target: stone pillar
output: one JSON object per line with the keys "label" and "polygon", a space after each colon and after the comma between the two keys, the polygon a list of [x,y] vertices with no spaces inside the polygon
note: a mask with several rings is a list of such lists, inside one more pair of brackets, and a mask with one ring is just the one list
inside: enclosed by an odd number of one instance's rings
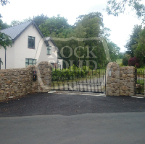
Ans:
{"label": "stone pillar", "polygon": [[135,67],[131,66],[119,67],[119,65],[118,64],[114,62],[110,62],[107,66],[106,79],[106,95],[109,96],[134,96],[135,94]]}
{"label": "stone pillar", "polygon": [[37,81],[35,82],[33,82],[32,87],[32,91],[35,92],[47,92],[51,90],[51,79],[52,67],[50,63],[48,62],[41,62],[32,69],[35,70],[36,70],[37,74]]}
{"label": "stone pillar", "polygon": [[109,96],[118,96],[120,95],[119,90],[120,75],[120,69],[119,65],[115,62],[111,62],[107,65],[106,78],[106,95]]}
{"label": "stone pillar", "polygon": [[134,96],[135,94],[135,67],[131,66],[127,66],[125,67],[120,67],[120,96]]}

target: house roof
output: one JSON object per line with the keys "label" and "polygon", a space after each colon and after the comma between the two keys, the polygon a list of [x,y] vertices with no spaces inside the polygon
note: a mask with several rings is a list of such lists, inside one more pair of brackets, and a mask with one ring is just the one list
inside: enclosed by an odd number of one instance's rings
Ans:
{"label": "house roof", "polygon": [[56,48],[57,52],[58,50],[58,49],[53,40],[49,37],[44,37],[43,35],[34,21],[32,20],[33,21],[29,21],[19,24],[18,25],[7,28],[0,31],[1,33],[5,33],[6,35],[10,36],[13,41],[15,41],[21,34],[26,28],[32,24],[35,26],[41,36],[44,40],[45,44],[47,45],[49,40],[53,43]]}
{"label": "house roof", "polygon": [[27,27],[32,24],[35,26],[39,33],[42,37],[43,39],[44,36],[43,35],[37,26],[34,21],[28,21],[23,23],[22,23],[18,25],[7,28],[0,31],[1,33],[5,33],[6,35],[10,36],[13,41],[15,41]]}
{"label": "house roof", "polygon": [[44,40],[46,42],[50,40],[56,48],[57,51],[59,51],[58,47],[56,46],[52,38],[50,37],[45,37]]}

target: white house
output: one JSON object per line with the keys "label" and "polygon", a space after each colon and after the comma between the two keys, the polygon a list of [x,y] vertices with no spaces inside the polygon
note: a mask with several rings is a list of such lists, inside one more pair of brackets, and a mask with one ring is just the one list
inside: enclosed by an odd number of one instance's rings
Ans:
{"label": "white house", "polygon": [[6,69],[19,68],[23,68],[27,66],[28,65],[34,65],[42,61],[48,61],[54,66],[58,66],[62,68],[62,60],[59,60],[57,56],[58,48],[50,37],[45,38],[37,26],[34,21],[29,21],[24,23],[5,29],[1,30],[1,33],[4,33],[10,36],[13,42],[12,45],[12,47],[7,47],[7,50],[3,49],[5,48],[0,47],[0,59],[3,63],[3,65],[1,64],[0,68],[4,70],[6,66]]}

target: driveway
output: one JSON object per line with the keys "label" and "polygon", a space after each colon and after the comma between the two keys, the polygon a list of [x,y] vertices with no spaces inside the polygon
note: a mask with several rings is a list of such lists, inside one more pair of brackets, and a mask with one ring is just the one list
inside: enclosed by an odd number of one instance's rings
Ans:
{"label": "driveway", "polygon": [[[5,103],[1,103],[0,106],[0,117],[9,117],[22,116],[43,115],[64,115],[68,116],[73,115],[91,113],[106,113],[127,112],[145,112],[145,98],[139,99],[140,98],[124,97],[106,97],[106,96],[101,94],[101,95],[93,93],[85,93],[85,95],[78,95],[78,93],[70,93],[66,94],[56,93],[41,93],[39,94],[29,95],[26,97]],[[91,95],[98,95],[96,96],[89,96]]]}
{"label": "driveway", "polygon": [[27,144],[29,143],[34,144],[41,144],[39,143],[48,144],[68,144],[66,143],[72,144],[76,143],[81,144],[107,144],[114,143],[121,144],[125,143],[130,144],[145,144],[145,139],[144,135],[145,131],[145,98],[119,97],[107,97],[101,94],[92,94],[78,95],[77,93],[71,94],[56,94],[40,93],[42,94],[28,95],[27,97],[5,103],[0,103],[0,139],[2,144],[20,144],[18,143]]}

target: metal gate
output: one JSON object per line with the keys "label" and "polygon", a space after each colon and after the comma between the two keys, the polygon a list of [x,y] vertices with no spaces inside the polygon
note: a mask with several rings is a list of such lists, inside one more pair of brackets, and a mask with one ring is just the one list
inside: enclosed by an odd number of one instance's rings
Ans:
{"label": "metal gate", "polygon": [[54,68],[56,69],[53,69],[52,74],[51,90],[62,91],[75,91],[88,92],[101,93],[105,93],[106,89],[106,69],[89,70],[83,69],[79,70],[59,69]]}
{"label": "metal gate", "polygon": [[139,94],[144,95],[144,70],[136,69],[135,70],[135,94]]}
{"label": "metal gate", "polygon": [[1,57],[0,59],[0,71],[1,69]]}

